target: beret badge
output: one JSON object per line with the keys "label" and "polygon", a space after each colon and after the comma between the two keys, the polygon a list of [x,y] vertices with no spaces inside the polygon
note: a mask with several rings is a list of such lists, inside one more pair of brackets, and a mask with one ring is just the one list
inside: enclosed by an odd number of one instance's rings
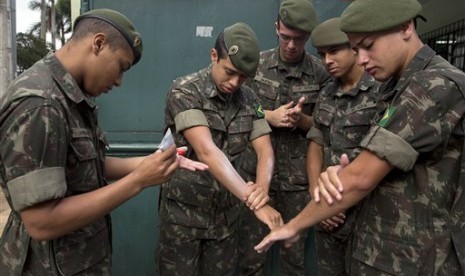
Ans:
{"label": "beret badge", "polygon": [[237,54],[239,50],[239,47],[237,45],[233,45],[229,48],[228,53],[228,55],[231,56]]}

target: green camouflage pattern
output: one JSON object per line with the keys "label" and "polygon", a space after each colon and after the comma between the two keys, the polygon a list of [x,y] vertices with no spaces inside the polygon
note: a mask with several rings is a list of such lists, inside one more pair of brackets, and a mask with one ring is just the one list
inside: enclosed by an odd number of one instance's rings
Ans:
{"label": "green camouflage pattern", "polygon": [[323,148],[324,152],[324,168],[334,165],[339,164],[339,158],[345,152],[351,161],[361,152],[360,143],[377,117],[378,111],[377,103],[379,96],[378,90],[380,85],[376,80],[365,72],[357,86],[348,92],[341,91],[341,84],[340,80],[336,80],[324,88],[320,94],[318,100],[314,113],[314,123],[313,127],[322,133],[324,142]]}
{"label": "green camouflage pattern", "polygon": [[[160,220],[160,239],[157,251],[158,265],[161,275],[173,275],[184,274],[188,271],[196,275],[230,275],[237,264],[237,254],[229,254],[235,247],[230,246],[234,239],[237,245],[237,224],[240,210],[241,202],[218,182],[214,178],[208,171],[197,171],[177,170],[169,182],[162,185],[160,196],[159,210]],[[165,127],[171,129],[176,145],[186,145],[189,149],[184,156],[193,160],[198,160],[197,155],[182,134],[176,131],[175,117],[179,113],[190,110],[199,110],[205,115],[214,143],[226,156],[235,165],[239,156],[249,142],[250,135],[253,130],[253,122],[260,119],[255,109],[258,100],[252,91],[244,85],[232,94],[229,100],[218,91],[210,76],[211,72],[211,66],[198,72],[176,79],[167,95],[165,113]],[[199,268],[199,256],[214,249],[224,253],[223,257],[208,256],[200,259],[201,268]],[[184,265],[175,266],[171,265],[180,262]],[[208,273],[203,269],[208,269],[213,273]],[[269,134],[267,130],[262,135]],[[192,258],[197,261],[191,263]],[[199,274],[194,273],[200,269]]]}
{"label": "green camouflage pattern", "polygon": [[[28,234],[20,217],[20,211],[25,208],[44,201],[92,191],[106,184],[104,178],[103,165],[107,143],[97,123],[97,106],[80,89],[53,54],[52,52],[17,78],[11,85],[1,100],[0,133],[2,146],[0,150],[0,184],[12,211],[4,230],[0,243],[0,270],[3,275],[111,275],[111,253],[109,217],[99,219],[88,225],[61,237],[50,241],[34,241]],[[65,192],[59,197],[55,194],[49,194],[39,189],[48,185],[46,178],[41,184],[31,181],[23,183],[28,193],[40,193],[41,197],[22,203],[22,209],[15,209],[11,202],[18,196],[18,192],[10,193],[9,185],[17,184],[14,180],[22,177],[28,180],[28,176],[52,168],[61,168],[65,173]]]}
{"label": "green camouflage pattern", "polygon": [[[330,81],[330,76],[321,61],[308,53],[304,55],[303,60],[297,65],[287,64],[279,60],[279,47],[261,52],[259,65],[255,79],[248,84],[256,93],[264,110],[274,110],[292,101],[296,104],[301,97],[305,97],[302,112],[307,115],[311,115],[316,104],[319,92]],[[305,131],[298,128],[278,128],[272,127],[271,140],[275,156],[275,168],[270,187],[270,198],[275,194],[283,194],[276,191],[293,193],[293,197],[284,195],[273,199],[276,204],[271,206],[281,213],[284,219],[293,217],[297,208],[303,208],[309,200],[308,182],[306,167],[307,140]],[[290,258],[283,255],[281,266],[284,274],[287,267],[292,271],[291,275],[303,275],[304,271],[301,265],[304,259],[303,246],[305,239],[302,239],[301,245],[296,244],[288,249],[282,249],[282,254],[289,254]],[[250,144],[241,158],[240,173],[245,179],[255,180],[255,169],[257,165],[257,158]],[[250,244],[241,240],[240,247],[245,246],[245,250],[240,251],[248,252],[247,256],[240,254],[240,265],[251,264],[261,259],[260,254],[249,250],[257,243]],[[240,236],[254,236],[253,232],[243,232]],[[247,228],[243,222],[240,228],[242,232],[253,227]],[[257,225],[261,222],[256,221],[253,225]],[[283,206],[289,206],[289,208],[279,208]],[[296,192],[302,195],[295,196]],[[295,201],[297,197],[301,201]]]}
{"label": "green camouflage pattern", "polygon": [[[423,46],[403,73],[397,82],[393,79],[381,90],[386,104],[385,109],[394,108],[384,126],[374,126],[360,145],[390,162],[395,168],[379,183],[377,187],[363,202],[356,225],[352,256],[351,275],[378,275],[385,273],[396,275],[465,275],[465,160],[464,156],[465,142],[464,136],[465,128],[465,74],[451,65],[427,46]],[[409,159],[410,149],[414,149],[415,158],[409,169],[402,167],[402,159]],[[391,147],[392,140],[406,141],[405,145],[398,147]]]}
{"label": "green camouflage pattern", "polygon": [[[365,71],[357,86],[346,92],[342,91],[342,83],[338,78],[321,90],[314,112],[314,123],[313,128],[323,135],[323,150],[324,154],[323,161],[323,168],[339,164],[340,154],[346,153],[351,161],[361,152],[360,143],[374,122],[378,112],[377,102],[379,98],[379,83]],[[345,260],[350,251],[350,241],[357,213],[357,207],[355,206],[345,212],[346,218],[344,223],[330,232],[319,226],[315,226],[315,243],[317,252],[320,275],[345,275]]]}
{"label": "green camouflage pattern", "polygon": [[[240,223],[239,234],[239,274],[243,276],[250,276],[267,275],[266,264],[267,258],[271,258],[273,250],[270,250],[266,253],[257,253],[254,248],[270,231],[267,225],[259,221],[247,207],[243,207]],[[290,248],[279,247],[278,250],[281,261],[279,275],[286,276],[301,275],[305,275],[305,260],[304,256],[305,248],[305,241],[307,237],[307,230],[300,232],[300,242],[293,244]],[[297,191],[293,192],[285,191],[270,190],[269,194],[270,198],[269,205],[281,210],[286,210],[286,214],[282,214],[283,220],[287,222],[294,217],[305,207],[311,197],[308,192]],[[280,246],[278,243],[273,246]]]}

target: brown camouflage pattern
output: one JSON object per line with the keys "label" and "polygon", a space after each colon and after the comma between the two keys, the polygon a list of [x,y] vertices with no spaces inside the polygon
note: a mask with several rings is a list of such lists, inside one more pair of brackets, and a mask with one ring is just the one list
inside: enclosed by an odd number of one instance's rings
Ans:
{"label": "brown camouflage pattern", "polygon": [[[273,110],[291,101],[298,102],[299,98],[305,97],[302,112],[307,115],[311,115],[315,106],[320,91],[330,79],[329,74],[320,60],[306,52],[301,62],[296,65],[286,64],[279,59],[279,47],[261,52],[259,65],[255,79],[248,84],[256,93],[264,110]],[[270,187],[270,197],[277,193],[282,196],[272,199],[276,204],[272,206],[279,212],[286,221],[296,215],[296,210],[300,211],[305,206],[309,200],[306,166],[307,140],[305,131],[298,128],[294,129],[288,128],[278,128],[272,127],[271,140],[275,155],[275,168]],[[282,258],[281,266],[283,275],[304,275],[303,263],[304,259],[303,248],[305,240],[301,238],[301,242],[288,249],[281,248]],[[249,228],[243,222],[241,226],[241,236],[255,238],[250,241],[241,238],[239,246],[244,248],[239,252],[247,252],[247,256],[240,253],[240,266],[244,267],[248,264],[263,262],[262,256],[250,249],[256,246],[254,228],[261,223],[257,221]],[[251,146],[248,146],[241,159],[240,173],[246,178],[254,181],[257,158]],[[246,223],[252,223],[253,217]],[[288,196],[283,192],[290,192]],[[296,197],[296,193],[302,194]]]}
{"label": "brown camouflage pattern", "polygon": [[356,225],[352,256],[351,275],[378,275],[385,273],[396,275],[465,275],[465,177],[464,138],[465,122],[465,74],[438,56],[427,46],[423,46],[397,82],[393,79],[384,87],[384,100],[389,108],[396,108],[387,123],[382,126],[389,133],[396,135],[408,143],[419,154],[411,170],[404,171],[397,168],[393,161],[397,155],[402,155],[396,148],[376,147],[370,143],[379,135],[379,126],[373,128],[362,142],[362,147],[367,148],[379,155],[383,153],[395,168],[381,181],[376,189],[364,200]]}
{"label": "brown camouflage pattern", "polygon": [[[61,167],[66,171],[66,197],[94,190],[106,184],[103,170],[106,142],[97,122],[97,107],[79,88],[52,53],[50,53],[15,80],[1,100],[0,133],[2,146],[0,150],[0,184],[12,210],[0,242],[0,270],[3,275],[111,275],[111,253],[109,217],[100,219],[82,228],[54,240],[40,242],[32,240],[26,231],[19,214],[20,210],[13,210],[11,195],[6,184],[16,178],[44,168]],[[37,184],[28,182],[28,193],[33,193]],[[29,202],[33,205],[40,202]]]}
{"label": "brown camouflage pattern", "polygon": [[[323,163],[323,168],[339,164],[339,159],[342,153],[346,153],[351,161],[361,152],[360,143],[372,125],[378,112],[377,106],[379,83],[372,77],[365,72],[356,87],[346,92],[342,91],[342,84],[338,78],[321,90],[314,112],[314,127],[323,134],[324,140],[323,150],[324,154]],[[357,213],[357,207],[355,206],[345,212],[346,218],[344,223],[329,233],[320,226],[315,227],[315,243],[317,252],[320,275],[346,275],[346,259],[350,252],[350,241]]]}
{"label": "brown camouflage pattern", "polygon": [[[237,263],[237,224],[240,210],[241,202],[215,180],[208,171],[197,171],[177,170],[168,183],[162,185],[160,196],[159,210],[160,220],[160,240],[157,250],[158,268],[161,275],[226,275],[230,275],[235,270]],[[244,86],[234,92],[228,100],[219,92],[210,77],[211,66],[198,72],[176,79],[167,96],[165,114],[165,128],[171,128],[176,144],[189,146],[185,156],[193,160],[199,159],[180,131],[176,133],[175,116],[181,112],[194,109],[203,111],[207,120],[214,143],[228,158],[233,164],[237,163],[237,158],[249,142],[249,136],[253,129],[253,122],[259,119],[254,106],[259,101],[250,89]],[[216,252],[214,256],[204,256],[208,252]],[[172,265],[179,262],[184,263],[179,265]]]}

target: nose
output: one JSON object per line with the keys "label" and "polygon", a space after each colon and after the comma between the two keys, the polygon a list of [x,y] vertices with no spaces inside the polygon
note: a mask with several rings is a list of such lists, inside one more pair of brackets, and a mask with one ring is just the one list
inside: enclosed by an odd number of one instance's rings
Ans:
{"label": "nose", "polygon": [[365,51],[359,49],[357,55],[356,61],[359,66],[366,66],[364,65],[368,64],[369,59],[368,56]]}
{"label": "nose", "polygon": [[326,54],[323,59],[324,59],[324,63],[327,65],[331,64],[333,62],[332,57],[331,55],[327,54]]}
{"label": "nose", "polygon": [[232,76],[229,81],[229,82],[233,87],[237,87],[241,85],[241,77],[237,75],[233,76]]}

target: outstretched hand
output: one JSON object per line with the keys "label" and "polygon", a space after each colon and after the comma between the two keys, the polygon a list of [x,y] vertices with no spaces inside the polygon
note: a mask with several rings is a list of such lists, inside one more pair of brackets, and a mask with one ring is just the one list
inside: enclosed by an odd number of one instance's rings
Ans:
{"label": "outstretched hand", "polygon": [[285,240],[284,245],[285,247],[289,247],[300,239],[300,234],[288,223],[278,227],[274,228],[259,244],[253,248],[259,253],[265,252],[277,241],[281,240]]}
{"label": "outstretched hand", "polygon": [[187,147],[184,146],[182,147],[177,148],[177,158],[179,162],[179,168],[188,169],[186,170],[194,171],[199,170],[201,171],[208,170],[209,166],[201,162],[195,161],[194,161],[183,156],[183,154],[187,151]]}

